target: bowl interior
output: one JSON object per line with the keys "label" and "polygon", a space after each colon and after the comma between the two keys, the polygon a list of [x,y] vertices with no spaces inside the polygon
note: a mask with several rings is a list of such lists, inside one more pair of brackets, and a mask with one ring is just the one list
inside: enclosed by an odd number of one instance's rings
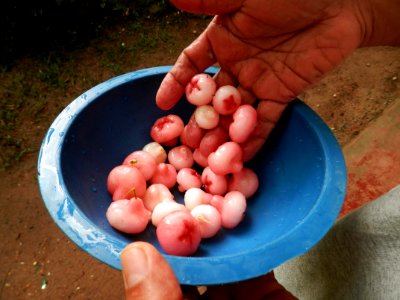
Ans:
{"label": "bowl interior", "polygon": [[[330,131],[314,112],[298,100],[289,105],[267,142],[257,156],[248,165],[259,175],[260,187],[256,194],[248,200],[248,209],[244,220],[236,229],[220,231],[216,237],[202,241],[199,251],[193,257],[180,257],[166,256],[182,284],[216,284],[246,279],[265,273],[290,258],[305,252],[319,240],[332,225],[339,211],[344,197],[345,175],[343,159],[340,149]],[[156,69],[148,74],[108,82],[79,97],[79,105],[68,108],[60,115],[64,121],[53,124],[44,142],[39,164],[39,182],[43,182],[44,169],[41,163],[48,154],[49,134],[57,136],[54,162],[58,170],[54,185],[61,192],[41,184],[42,195],[57,224],[80,246],[94,256],[116,268],[120,268],[118,257],[121,249],[127,244],[135,240],[148,241],[162,251],[157,241],[154,227],[150,225],[143,234],[127,235],[115,230],[108,224],[105,215],[111,199],[106,186],[107,176],[111,169],[122,162],[126,155],[141,148],[150,141],[149,131],[156,118],[172,113],[178,114],[187,122],[194,108],[184,100],[168,112],[159,110],[155,104],[155,94],[162,79],[165,75],[166,69]],[[63,194],[57,207],[47,204],[53,198]],[[87,231],[96,232],[96,238],[91,242]],[[182,203],[182,194],[175,190],[176,199]],[[210,267],[215,271],[210,273]]]}

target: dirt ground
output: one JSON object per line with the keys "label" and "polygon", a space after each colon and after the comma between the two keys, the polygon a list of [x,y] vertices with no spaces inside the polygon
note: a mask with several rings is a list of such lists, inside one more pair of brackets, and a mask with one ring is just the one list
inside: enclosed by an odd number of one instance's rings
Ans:
{"label": "dirt ground", "polygon": [[[74,99],[72,95],[84,92],[86,87],[81,84],[77,84],[61,96],[47,95],[49,102],[47,107],[40,112],[47,115],[38,121],[27,112],[16,130],[24,131],[34,150],[27,154],[10,168],[0,173],[0,299],[123,299],[124,294],[121,273],[96,260],[73,244],[61,231],[49,216],[40,196],[36,176],[37,155],[42,140],[48,127],[59,111]],[[370,123],[374,121],[391,102],[400,97],[400,48],[379,47],[359,50],[346,60],[341,66],[326,77],[317,85],[305,92],[301,97],[307,103],[327,122],[343,147]],[[204,27],[206,23],[201,20],[194,20],[183,29],[172,33],[172,39],[147,55],[139,56],[136,62],[120,70],[121,73],[142,68],[160,65],[173,64],[178,54]],[[93,44],[74,53],[76,65],[82,68],[91,68],[97,84],[113,76],[106,67],[97,64],[102,54]],[[28,57],[20,60],[8,76],[16,76],[32,63]],[[129,43],[128,36],[124,42]],[[168,45],[172,40],[174,45]]]}

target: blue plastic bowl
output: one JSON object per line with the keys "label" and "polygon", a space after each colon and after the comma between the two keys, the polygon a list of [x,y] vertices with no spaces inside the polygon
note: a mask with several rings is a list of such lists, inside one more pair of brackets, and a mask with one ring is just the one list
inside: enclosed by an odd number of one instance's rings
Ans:
{"label": "blue plastic bowl", "polygon": [[[334,223],[344,200],[346,180],[345,165],[341,149],[328,127],[310,108],[297,99],[287,109],[262,150],[249,166],[257,172],[260,180],[259,190],[248,202],[248,208],[244,221],[234,230],[223,230],[214,238],[202,241],[200,248],[194,256],[189,257],[165,256],[175,272],[181,284],[196,285],[220,284],[244,280],[264,274],[288,260],[306,252],[324,236]],[[126,155],[150,142],[149,130],[156,118],[167,114],[155,106],[155,95],[161,81],[171,67],[156,67],[129,73],[109,80],[84,93],[63,110],[50,127],[43,141],[38,162],[38,176],[41,193],[46,206],[53,219],[68,237],[84,250],[101,261],[117,269],[121,269],[119,256],[122,249],[130,242],[140,240],[150,242],[162,251],[157,241],[154,228],[150,225],[143,234],[135,235],[126,235],[115,230],[108,224],[105,215],[111,200],[106,187],[107,175],[112,168],[121,163]],[[177,113],[187,121],[194,107],[182,100],[170,113]],[[213,68],[207,72],[215,73],[217,69]],[[177,192],[178,200],[183,201]]]}

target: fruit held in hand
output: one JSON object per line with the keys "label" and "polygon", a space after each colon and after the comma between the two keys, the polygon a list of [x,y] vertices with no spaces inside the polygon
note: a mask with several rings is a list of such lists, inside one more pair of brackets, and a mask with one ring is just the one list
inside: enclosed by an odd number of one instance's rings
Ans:
{"label": "fruit held in hand", "polygon": [[241,96],[239,92],[235,87],[228,85],[224,86],[221,86],[216,92],[213,98],[212,103],[213,106],[218,113],[222,115],[226,115],[234,113],[241,103]]}
{"label": "fruit held in hand", "polygon": [[205,105],[211,102],[214,94],[217,88],[216,83],[210,75],[206,74],[198,74],[192,77],[192,78],[185,88],[185,92],[187,100],[192,104],[197,105],[195,106]]}

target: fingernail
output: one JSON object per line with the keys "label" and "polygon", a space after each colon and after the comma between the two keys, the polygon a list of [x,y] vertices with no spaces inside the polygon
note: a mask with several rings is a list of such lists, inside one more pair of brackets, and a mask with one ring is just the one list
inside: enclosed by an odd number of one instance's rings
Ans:
{"label": "fingernail", "polygon": [[123,273],[124,283],[126,288],[128,289],[136,285],[140,282],[147,276],[148,270],[148,262],[146,254],[141,248],[132,246],[123,251],[123,255],[121,257],[121,261]]}

